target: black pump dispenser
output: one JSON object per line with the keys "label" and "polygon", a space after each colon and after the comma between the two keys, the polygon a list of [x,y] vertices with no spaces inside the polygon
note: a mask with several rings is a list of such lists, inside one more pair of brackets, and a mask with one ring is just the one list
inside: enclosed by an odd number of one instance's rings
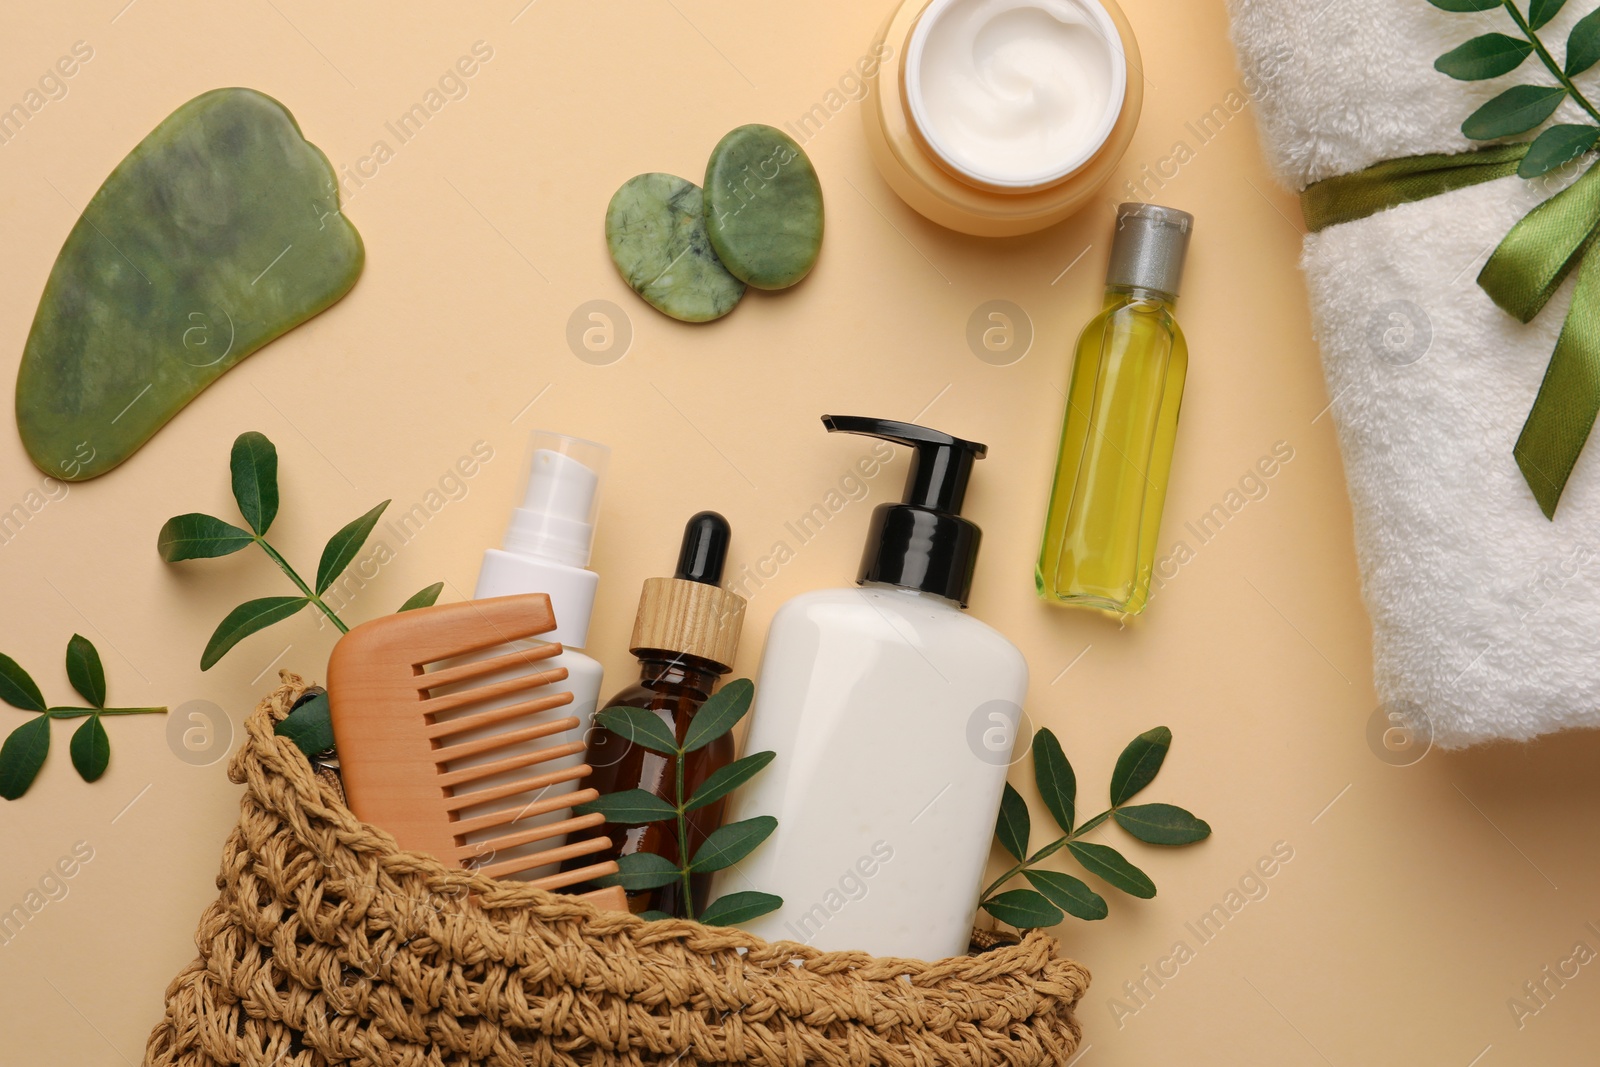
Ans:
{"label": "black pump dispenser", "polygon": [[715,586],[721,583],[731,538],[731,529],[727,520],[716,511],[702,511],[691,517],[686,524],[674,578]]}
{"label": "black pump dispenser", "polygon": [[982,530],[959,514],[974,462],[986,455],[987,446],[913,424],[857,416],[822,416],[826,430],[871,436],[908,446],[914,450],[903,503],[880,505],[874,510],[858,579],[860,583],[876,582],[935,594],[967,606]]}

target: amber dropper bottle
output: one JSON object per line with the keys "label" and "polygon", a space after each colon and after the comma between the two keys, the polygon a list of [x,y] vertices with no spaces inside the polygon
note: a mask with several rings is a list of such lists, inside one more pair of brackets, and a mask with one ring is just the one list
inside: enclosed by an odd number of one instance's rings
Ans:
{"label": "amber dropper bottle", "polygon": [[[646,580],[629,648],[641,664],[640,679],[599,706],[642,708],[656,713],[682,744],[691,721],[730,669],[736,656],[746,603],[743,598],[720,587],[732,531],[722,515],[708,511],[695,514],[686,526],[674,577]],[[642,788],[675,804],[676,758],[658,754],[597,727],[588,738],[587,761],[594,771],[583,783],[603,794]],[[652,852],[678,863],[678,841],[675,821],[628,827],[606,824],[581,836],[606,833],[616,844],[608,854],[582,857],[575,867],[641,851]],[[727,734],[685,756],[683,794],[689,797],[713,772],[735,759],[734,738]],[[632,912],[659,911],[690,918],[679,880],[663,887],[628,894]],[[725,798],[688,813],[687,841],[690,855],[723,821]],[[711,874],[690,876],[690,890],[697,913],[706,905]]]}

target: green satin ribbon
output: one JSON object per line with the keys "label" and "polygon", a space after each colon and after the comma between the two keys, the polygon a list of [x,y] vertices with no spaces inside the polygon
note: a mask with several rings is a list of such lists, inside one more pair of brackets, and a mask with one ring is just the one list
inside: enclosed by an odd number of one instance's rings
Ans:
{"label": "green satin ribbon", "polygon": [[[1600,166],[1598,162],[1567,188],[1534,208],[1509,231],[1478,276],[1478,283],[1496,304],[1525,324],[1537,316],[1574,268],[1579,276],[1573,301],[1537,396],[1512,453],[1545,517],[1552,519],[1570,475],[1600,412],[1600,217]],[[1374,214],[1382,210],[1515,173],[1528,144],[1497,145],[1457,155],[1430,155],[1383,162],[1358,173],[1331,178],[1308,187],[1301,196],[1307,226],[1314,231]]]}

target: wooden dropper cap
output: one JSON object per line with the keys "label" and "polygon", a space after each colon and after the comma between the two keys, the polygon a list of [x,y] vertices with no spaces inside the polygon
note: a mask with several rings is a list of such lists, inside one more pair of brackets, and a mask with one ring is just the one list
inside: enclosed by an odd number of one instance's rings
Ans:
{"label": "wooden dropper cap", "polygon": [[676,573],[672,578],[651,578],[645,582],[630,644],[633,654],[652,650],[697,657],[715,664],[720,674],[731,671],[738,649],[746,603],[744,598],[720,587],[731,531],[726,519],[716,512],[705,511],[694,515],[686,525]]}

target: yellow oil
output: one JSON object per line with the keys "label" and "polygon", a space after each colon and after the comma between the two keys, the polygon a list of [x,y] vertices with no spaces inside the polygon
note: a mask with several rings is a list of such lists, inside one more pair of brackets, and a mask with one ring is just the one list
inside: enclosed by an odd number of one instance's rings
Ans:
{"label": "yellow oil", "polygon": [[1187,347],[1168,299],[1152,291],[1113,287],[1102,312],[1088,324],[1078,341],[1057,467],[1036,578],[1039,595],[1048,601],[1128,614],[1139,614],[1147,604],[1187,367]]}

